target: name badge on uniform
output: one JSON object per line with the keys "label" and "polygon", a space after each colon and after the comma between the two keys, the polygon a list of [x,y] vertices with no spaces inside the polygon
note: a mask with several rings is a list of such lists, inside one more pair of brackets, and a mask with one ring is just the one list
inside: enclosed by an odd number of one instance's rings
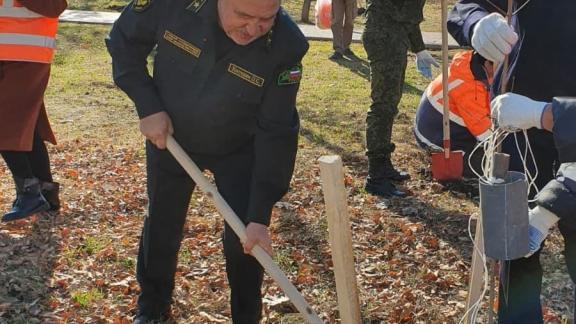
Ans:
{"label": "name badge on uniform", "polygon": [[197,58],[199,58],[201,53],[201,49],[200,49],[189,42],[185,40],[173,33],[167,30],[164,33],[163,38],[170,43],[191,55]]}
{"label": "name badge on uniform", "polygon": [[228,72],[254,85],[258,87],[263,87],[265,80],[261,77],[244,69],[237,65],[232,63],[230,63],[228,67]]}
{"label": "name badge on uniform", "polygon": [[282,86],[286,85],[297,84],[301,81],[302,75],[302,65],[298,64],[280,73],[277,82],[278,86]]}

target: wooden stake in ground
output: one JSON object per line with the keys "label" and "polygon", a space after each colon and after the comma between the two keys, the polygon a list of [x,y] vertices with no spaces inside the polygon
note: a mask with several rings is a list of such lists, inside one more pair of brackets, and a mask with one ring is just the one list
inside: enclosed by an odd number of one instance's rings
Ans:
{"label": "wooden stake in ground", "polygon": [[[167,141],[167,147],[170,152],[204,193],[209,197],[213,199],[215,206],[228,224],[243,242],[246,238],[246,233],[245,226],[218,191],[216,187],[209,181],[172,136],[168,136]],[[313,324],[321,324],[323,322],[288,279],[281,269],[276,265],[271,257],[259,245],[255,245],[251,253],[259,262],[267,272],[276,282],[307,321]]]}
{"label": "wooden stake in ground", "polygon": [[332,254],[340,314],[341,321],[345,324],[356,324],[361,323],[360,309],[355,270],[355,264],[352,246],[352,239],[349,218],[347,211],[347,196],[344,184],[344,175],[342,165],[342,159],[338,156],[324,156],[319,159],[322,184],[327,215],[328,223],[329,238]]}
{"label": "wooden stake in ground", "polygon": [[469,324],[473,324],[474,314],[476,312],[470,311],[472,307],[481,301],[479,300],[482,294],[484,279],[483,281],[485,268],[483,258],[484,252],[484,245],[482,224],[480,215],[477,219],[474,240],[475,247],[473,250],[471,270],[469,283],[469,287],[466,305],[466,316],[463,323]]}

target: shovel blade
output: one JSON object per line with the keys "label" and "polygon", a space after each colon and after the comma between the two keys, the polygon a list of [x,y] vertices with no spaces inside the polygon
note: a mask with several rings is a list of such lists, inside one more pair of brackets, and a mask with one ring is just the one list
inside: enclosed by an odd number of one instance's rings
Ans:
{"label": "shovel blade", "polygon": [[463,159],[463,151],[450,151],[448,159],[444,152],[432,153],[432,177],[438,181],[449,181],[458,180],[462,178],[464,162]]}

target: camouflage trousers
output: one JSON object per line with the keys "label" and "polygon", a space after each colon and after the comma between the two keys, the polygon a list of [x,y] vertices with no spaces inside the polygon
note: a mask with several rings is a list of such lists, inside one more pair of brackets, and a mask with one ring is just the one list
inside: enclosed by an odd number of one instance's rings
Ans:
{"label": "camouflage trousers", "polygon": [[370,160],[389,159],[396,146],[391,141],[394,119],[398,112],[398,106],[401,98],[407,63],[407,54],[409,46],[409,41],[405,30],[394,25],[388,26],[381,26],[375,27],[367,26],[362,38],[365,49],[367,53],[371,72],[371,105],[366,118],[366,127],[367,155]]}

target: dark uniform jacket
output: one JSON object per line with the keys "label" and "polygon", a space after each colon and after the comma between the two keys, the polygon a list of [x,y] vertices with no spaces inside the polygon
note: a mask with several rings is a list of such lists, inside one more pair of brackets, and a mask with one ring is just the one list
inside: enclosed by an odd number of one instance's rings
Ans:
{"label": "dark uniform jacket", "polygon": [[[151,1],[138,1],[126,8],[114,26],[106,42],[113,61],[114,82],[134,101],[140,119],[163,110],[172,118],[175,138],[190,155],[226,156],[248,146],[254,146],[253,175],[248,213],[250,221],[268,224],[272,206],[286,192],[293,170],[297,146],[299,122],[295,104],[301,73],[300,61],[308,49],[308,43],[298,28],[283,10],[279,12],[272,30],[266,35],[245,46],[231,44],[218,25],[217,0],[157,0]],[[148,75],[147,57],[156,45],[153,76]]]}
{"label": "dark uniform jacket", "polygon": [[367,0],[367,18],[366,29],[383,27],[390,28],[401,28],[405,30],[410,42],[411,51],[415,53],[422,51],[425,47],[419,27],[419,25],[423,20],[423,8],[426,0]]}

